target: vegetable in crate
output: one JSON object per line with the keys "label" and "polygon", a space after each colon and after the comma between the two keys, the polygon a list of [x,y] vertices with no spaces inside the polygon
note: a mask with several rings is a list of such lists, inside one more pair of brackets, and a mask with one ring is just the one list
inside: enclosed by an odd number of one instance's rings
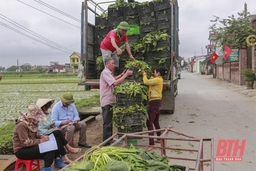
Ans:
{"label": "vegetable in crate", "polygon": [[118,93],[124,94],[128,96],[126,97],[136,97],[136,95],[141,94],[143,99],[147,100],[147,91],[148,91],[147,87],[140,84],[141,83],[131,82],[125,82],[125,83],[118,85],[114,87],[114,94],[116,97]]}
{"label": "vegetable in crate", "polygon": [[138,70],[136,71],[139,72],[142,70],[146,71],[147,73],[151,73],[151,71],[152,73],[151,68],[146,62],[138,60],[133,60],[135,61],[128,61],[126,65],[125,64],[125,68],[130,69]]}
{"label": "vegetable in crate", "polygon": [[124,83],[119,85],[114,88],[114,95],[116,95],[116,103],[113,107],[113,120],[114,125],[118,128],[118,132],[129,133],[134,132],[138,132],[142,131],[144,124],[145,126],[144,120],[144,116],[147,116],[147,112],[146,108],[143,104],[143,101],[147,99],[147,87],[139,83],[133,82],[126,82]]}
{"label": "vegetable in crate", "polygon": [[136,106],[122,107],[114,106],[113,109],[113,124],[118,128],[118,132],[128,133],[137,132],[141,132],[145,126],[145,122],[143,122],[147,116],[147,111],[145,106],[143,105],[134,105]]}
{"label": "vegetable in crate", "polygon": [[151,66],[150,68],[149,66],[146,62],[138,60],[133,60],[135,61],[128,61],[126,65],[125,64],[125,68],[132,70],[133,70],[133,79],[136,81],[138,81],[139,78],[141,78],[140,73],[141,70],[145,70],[150,76],[152,72],[151,70]]}

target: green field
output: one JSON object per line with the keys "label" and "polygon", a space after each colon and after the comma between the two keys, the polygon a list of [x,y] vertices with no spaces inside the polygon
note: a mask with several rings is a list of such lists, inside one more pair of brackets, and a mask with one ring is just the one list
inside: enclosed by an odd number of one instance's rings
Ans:
{"label": "green field", "polygon": [[22,75],[21,78],[18,74],[14,75],[2,75],[3,77],[0,83],[0,125],[7,121],[16,119],[20,112],[25,112],[30,104],[35,103],[38,98],[51,98],[55,100],[55,102],[59,101],[59,98],[63,92],[72,92],[76,101],[75,103],[78,108],[83,107],[80,103],[82,103],[83,99],[88,99],[89,97],[98,95],[100,93],[97,91],[84,91],[84,87],[77,84],[81,79],[73,75],[48,75],[50,76],[45,75],[35,74]]}
{"label": "green field", "polygon": [[99,90],[88,91],[84,91],[84,86],[79,86],[78,83],[82,80],[75,75],[71,75],[49,74],[29,74],[11,73],[13,74],[0,73],[2,79],[0,82],[0,133],[1,137],[0,142],[0,154],[12,154],[12,134],[14,127],[14,120],[18,117],[21,112],[27,112],[27,107],[31,104],[35,104],[38,98],[51,98],[55,100],[55,103],[59,101],[61,95],[65,92],[72,92],[75,100],[75,104],[78,110],[79,109],[86,106],[99,106]]}

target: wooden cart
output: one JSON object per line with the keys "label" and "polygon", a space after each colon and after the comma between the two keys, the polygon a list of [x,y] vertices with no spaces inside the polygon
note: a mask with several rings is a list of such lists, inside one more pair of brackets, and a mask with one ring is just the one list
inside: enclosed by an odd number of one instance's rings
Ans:
{"label": "wooden cart", "polygon": [[[148,145],[148,138],[160,139],[160,143],[155,143],[153,151],[154,150],[162,156],[167,156],[171,166],[175,165],[176,166],[182,166],[187,169],[183,171],[214,171],[214,142],[213,138],[196,138],[177,131],[168,126],[168,127],[161,129],[150,131],[139,132],[126,134],[120,133],[116,133],[111,137],[97,146],[101,147],[108,142],[112,142],[110,146],[118,146],[126,148],[129,148],[131,144],[138,148],[143,148],[147,149]],[[152,133],[161,132],[161,136],[149,136],[148,133]],[[92,148],[87,151],[87,155],[93,152],[97,148]],[[78,158],[74,161],[78,161],[83,159],[84,155],[83,155]],[[62,171],[71,166],[69,165],[62,169]],[[115,139],[115,141],[112,140]]]}

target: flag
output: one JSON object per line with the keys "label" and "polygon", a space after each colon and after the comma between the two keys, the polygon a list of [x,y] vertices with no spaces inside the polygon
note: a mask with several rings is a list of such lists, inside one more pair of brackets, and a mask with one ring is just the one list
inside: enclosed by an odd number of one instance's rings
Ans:
{"label": "flag", "polygon": [[218,57],[218,55],[214,52],[211,57],[210,61],[213,65],[214,64]]}
{"label": "flag", "polygon": [[228,59],[228,58],[233,51],[232,50],[228,45],[225,45],[224,48],[224,58],[223,56],[224,60]]}

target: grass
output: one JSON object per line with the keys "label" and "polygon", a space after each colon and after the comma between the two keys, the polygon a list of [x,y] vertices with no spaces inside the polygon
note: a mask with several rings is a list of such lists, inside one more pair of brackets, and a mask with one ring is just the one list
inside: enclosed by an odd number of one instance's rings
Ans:
{"label": "grass", "polygon": [[0,154],[12,154],[12,145],[11,141],[12,137],[12,133],[14,128],[14,120],[17,119],[20,112],[26,112],[27,108],[30,104],[35,103],[38,98],[50,98],[55,100],[55,103],[59,101],[61,95],[65,92],[72,92],[75,100],[75,104],[78,109],[89,106],[99,106],[99,90],[89,91],[84,91],[84,87],[77,84],[81,79],[73,75],[62,75],[64,76],[57,75],[53,75],[49,76],[40,74],[32,74],[24,75],[24,74],[20,77],[13,75],[5,75],[1,74],[3,77],[2,81],[0,81],[0,94],[1,92],[0,99],[1,103],[0,104],[0,132],[1,136],[0,143]]}
{"label": "grass", "polygon": [[91,107],[100,106],[100,103],[99,98],[100,100],[100,96],[101,95],[97,94],[93,96],[92,96],[89,98],[82,99],[77,102],[75,102],[76,108],[78,109],[82,109],[80,108],[91,106]]}
{"label": "grass", "polygon": [[0,141],[0,154],[11,154],[13,153],[12,144],[11,139],[12,141],[12,136],[13,130],[15,125],[14,122],[9,122],[5,124],[0,127],[1,138]]}
{"label": "grass", "polygon": [[1,84],[52,84],[71,83],[75,83],[80,82],[80,80],[81,78],[76,76],[76,74],[36,74],[14,74],[16,73],[9,74],[5,74],[1,73],[0,75],[2,75],[2,80],[0,83]]}

